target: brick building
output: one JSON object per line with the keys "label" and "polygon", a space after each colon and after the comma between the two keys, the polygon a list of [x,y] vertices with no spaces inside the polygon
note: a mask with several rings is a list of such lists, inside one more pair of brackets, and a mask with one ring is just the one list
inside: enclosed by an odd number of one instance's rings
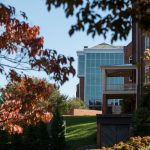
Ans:
{"label": "brick building", "polygon": [[[85,47],[83,51],[79,51],[77,52],[78,56],[78,70],[79,84],[77,85],[77,89],[76,96],[80,98],[85,101],[85,102],[89,107],[90,108],[97,109],[101,109],[102,101],[102,74],[100,66],[120,65],[131,62],[132,56],[132,43],[124,47],[122,46],[113,46],[106,43],[102,43],[98,45],[91,48]],[[124,82],[131,81],[131,77],[124,79],[126,78],[111,77],[108,82],[110,83],[117,84],[123,84]],[[115,103],[119,104],[119,99],[112,99],[108,102],[115,104]]]}
{"label": "brick building", "polygon": [[[149,83],[150,80],[146,80],[147,76],[145,76],[145,72],[147,71],[147,68],[145,63],[143,59],[144,55],[144,51],[147,49],[150,49],[150,36],[148,36],[144,35],[144,34],[140,28],[138,24],[139,23],[135,23],[133,24],[132,33],[132,41],[133,45],[132,43],[133,50],[132,52],[133,64],[137,65],[138,69],[138,75],[137,75],[138,77],[137,94],[138,92],[137,97],[137,102],[139,107],[141,99],[141,98],[143,95],[144,94],[143,87],[145,84]],[[148,69],[149,71],[149,66]]]}
{"label": "brick building", "polygon": [[[150,36],[146,36],[142,31],[137,23],[133,23],[132,34],[132,43],[124,47],[124,50],[125,64],[133,64],[129,66],[125,65],[116,67],[117,66],[109,66],[105,67],[105,66],[101,69],[103,69],[105,73],[111,71],[111,76],[119,76],[116,72],[115,70],[117,70],[124,79],[124,84],[122,88],[118,87],[114,93],[114,86],[108,93],[106,86],[103,89],[103,113],[108,113],[108,106],[107,99],[114,96],[114,98],[118,97],[124,99],[128,99],[131,104],[130,105],[131,109],[126,113],[132,113],[137,110],[138,107],[140,106],[141,100],[145,92],[143,87],[150,83],[150,68],[148,63],[147,65],[144,59],[144,54],[145,50],[150,50]],[[110,75],[106,74],[102,75],[105,76],[103,79],[109,77]],[[108,83],[104,82],[103,86]]]}

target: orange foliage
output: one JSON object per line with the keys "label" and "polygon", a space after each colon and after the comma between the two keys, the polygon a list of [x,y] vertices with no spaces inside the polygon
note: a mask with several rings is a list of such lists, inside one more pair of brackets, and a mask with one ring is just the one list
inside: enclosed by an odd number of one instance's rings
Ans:
{"label": "orange foliage", "polygon": [[44,102],[50,97],[53,87],[52,85],[47,83],[43,81],[33,82],[33,80],[25,75],[22,77],[17,73],[17,69],[22,71],[24,75],[26,70],[30,70],[43,71],[48,75],[53,78],[56,83],[61,84],[68,80],[69,75],[71,74],[75,75],[75,70],[72,65],[72,62],[75,60],[71,57],[68,58],[63,55],[58,55],[55,50],[47,49],[43,49],[44,38],[39,36],[40,34],[40,28],[37,26],[30,26],[27,22],[27,18],[25,12],[20,12],[23,22],[16,18],[15,8],[10,6],[6,6],[0,2],[0,60],[1,58],[0,67],[0,73],[4,74],[11,81],[6,87],[6,89],[1,89],[3,100],[5,101],[0,104],[0,129],[6,130],[10,133],[14,134],[23,132],[23,127],[26,125],[35,124],[40,121],[48,122],[52,117],[50,110],[51,106],[44,105]]}
{"label": "orange foliage", "polygon": [[0,106],[0,126],[3,127],[3,130],[7,130],[10,133],[22,133],[24,125],[28,125],[35,124],[40,121],[47,122],[51,121],[52,115],[49,109],[49,105],[43,105],[44,101],[48,100],[51,95],[52,89],[54,88],[53,85],[49,84],[42,80],[38,80],[37,82],[34,81],[30,78],[25,77],[20,79],[22,81],[18,82],[14,81],[7,85],[5,90],[4,88],[2,91],[2,96],[4,100],[4,101]]}
{"label": "orange foliage", "polygon": [[0,72],[2,73],[6,73],[5,68],[8,67],[10,72],[18,69],[23,71],[28,70],[44,71],[45,72],[49,75],[57,82],[61,84],[68,80],[69,73],[75,75],[75,70],[72,65],[72,62],[75,60],[71,57],[66,58],[64,55],[57,55],[57,53],[55,50],[47,49],[43,49],[44,39],[44,38],[39,36],[40,32],[40,28],[37,26],[32,26],[32,27],[26,22],[25,22],[26,17],[25,13],[21,13],[24,19],[24,21],[21,21],[16,18],[15,17],[15,8],[11,7],[6,7],[5,5],[1,4],[0,5],[0,29],[1,27],[0,34],[0,56],[1,60],[5,60],[0,63]]}

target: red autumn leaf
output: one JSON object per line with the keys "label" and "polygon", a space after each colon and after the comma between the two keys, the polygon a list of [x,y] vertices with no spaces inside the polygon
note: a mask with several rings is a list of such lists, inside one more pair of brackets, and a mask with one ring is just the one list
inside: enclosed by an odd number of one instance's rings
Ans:
{"label": "red autumn leaf", "polygon": [[[46,102],[51,95],[54,86],[43,81],[39,81],[35,82],[30,78],[26,76],[26,70],[30,70],[43,71],[49,76],[55,80],[57,84],[62,84],[68,80],[69,75],[75,73],[73,69],[72,63],[72,59],[68,59],[63,55],[57,54],[56,50],[47,49],[43,49],[44,37],[40,37],[40,28],[37,26],[30,26],[26,20],[28,18],[24,12],[19,13],[25,20],[21,21],[16,17],[15,8],[10,6],[8,7],[1,3],[0,4],[0,28],[5,29],[1,31],[0,38],[0,55],[1,59],[0,66],[0,73],[4,73],[9,80],[9,84],[7,84],[5,89],[0,89],[2,96],[4,100],[2,104],[0,104],[0,129],[6,130],[10,133],[22,133],[25,125],[35,124],[41,120],[45,122],[49,121],[52,117],[50,110],[46,104]],[[22,72],[23,76],[17,73],[18,70]]]}

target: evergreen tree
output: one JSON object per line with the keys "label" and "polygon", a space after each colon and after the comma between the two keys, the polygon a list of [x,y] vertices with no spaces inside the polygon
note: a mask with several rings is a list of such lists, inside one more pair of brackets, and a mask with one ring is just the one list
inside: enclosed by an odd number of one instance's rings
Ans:
{"label": "evergreen tree", "polygon": [[133,121],[134,129],[134,134],[136,135],[145,136],[149,136],[150,134],[150,93],[146,93],[148,94],[145,94],[141,102],[141,106],[140,107],[134,115]]}
{"label": "evergreen tree", "polygon": [[26,148],[24,149],[33,150],[49,150],[50,139],[49,136],[47,129],[47,124],[43,123],[44,122],[40,122],[35,126],[31,126],[27,127],[24,133],[24,143]]}
{"label": "evergreen tree", "polygon": [[50,133],[51,141],[51,150],[65,150],[66,146],[65,137],[65,129],[64,122],[63,118],[60,113],[58,107],[57,107],[54,113],[53,119],[52,120]]}

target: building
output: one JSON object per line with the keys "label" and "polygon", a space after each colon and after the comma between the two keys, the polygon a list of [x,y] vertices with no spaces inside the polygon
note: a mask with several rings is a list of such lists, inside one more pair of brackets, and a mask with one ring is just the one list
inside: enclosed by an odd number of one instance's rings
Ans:
{"label": "building", "polygon": [[[132,43],[131,43],[124,47],[124,64],[120,65],[113,65],[101,66],[102,72],[102,85],[103,89],[102,90],[103,102],[102,111],[103,109],[103,114],[107,114],[109,113],[113,114],[128,113],[133,113],[137,108],[137,96],[138,74],[137,66],[132,64]],[[123,77],[124,81],[124,82],[117,84],[107,82],[113,77],[115,78],[117,77],[122,79]],[[109,100],[111,100],[112,99],[118,99],[120,100],[120,104],[110,105]]]}
{"label": "building", "polygon": [[[102,93],[103,97],[103,113],[106,114],[110,112],[109,109],[108,99],[112,98],[117,99],[117,98],[122,99],[122,103],[128,100],[128,105],[125,106],[129,106],[128,107],[128,111],[122,113],[131,113],[131,114],[137,110],[140,106],[141,100],[144,95],[147,91],[144,87],[145,87],[150,84],[150,68],[149,63],[144,62],[144,53],[146,50],[150,50],[150,36],[146,36],[142,31],[137,23],[134,23],[133,26],[132,31],[133,29],[132,36],[132,44],[124,48],[125,63],[126,65],[115,66],[102,66],[103,74],[102,76],[104,81],[102,85],[103,89]],[[117,85],[117,87],[113,85],[112,84],[110,88],[109,82],[108,84],[106,79],[113,76],[115,77],[119,77],[119,76],[124,78],[124,84],[122,85]],[[127,65],[128,62],[132,65]],[[128,61],[127,57],[128,58],[130,59]],[[120,72],[119,74],[117,73]]]}
{"label": "building", "polygon": [[[139,107],[141,101],[141,97],[142,98],[144,93],[143,88],[144,85],[150,82],[150,75],[146,76],[146,72],[150,70],[149,68],[149,64],[147,67],[146,65],[143,58],[144,58],[144,53],[146,49],[150,49],[150,36],[146,36],[142,30],[141,30],[139,25],[138,23],[134,23],[133,25],[132,32],[132,40],[133,46],[132,44],[133,49],[132,53],[133,59],[133,64],[137,65],[138,67],[138,84],[137,91],[138,95],[137,96],[137,102]],[[146,79],[149,78],[148,80]]]}
{"label": "building", "polygon": [[[137,71],[137,67],[136,65],[128,64],[124,64],[122,65],[106,66],[102,66],[102,77],[103,81],[102,85],[103,89],[102,91],[103,99],[103,110],[102,108],[103,114],[107,114],[109,113],[113,114],[128,113],[134,113],[137,108],[137,103],[136,99],[137,95],[137,77],[136,79]],[[123,83],[116,84],[108,82],[108,79],[113,77],[116,78],[116,77],[125,79]],[[119,99],[121,104],[119,106],[118,104],[112,105],[109,104],[109,100],[111,100],[112,99]],[[129,80],[130,81],[126,82],[125,78],[128,78]]]}
{"label": "building", "polygon": [[[128,47],[118,46],[113,46],[106,43],[102,43],[100,44],[90,48],[86,47],[84,47],[83,51],[77,51],[78,59],[78,71],[79,83],[77,86],[77,91],[76,96],[83,100],[84,100],[87,105],[91,108],[96,108],[101,109],[102,103],[103,94],[102,93],[102,72],[100,67],[102,66],[106,66],[123,65],[125,61],[129,61],[129,56],[131,60],[131,51],[129,50],[132,45],[130,43]],[[124,78],[122,77],[110,77],[107,82],[110,84],[123,84],[124,82]],[[110,104],[113,103],[119,103],[119,99],[111,99],[109,102]],[[124,53],[127,53],[126,58],[124,54]]]}
{"label": "building", "polygon": [[[136,111],[140,106],[141,100],[145,93],[145,88],[143,88],[149,84],[150,86],[150,64],[144,61],[144,53],[146,49],[149,49],[148,51],[150,51],[150,34],[146,34],[142,31],[140,26],[139,23],[133,22],[132,27],[132,41],[131,50],[132,56],[128,55],[124,53],[128,58],[129,56],[129,61],[130,65],[106,66],[102,66],[103,78],[104,80],[102,84],[103,84],[103,107],[102,105],[103,113],[105,115],[101,115],[97,116],[97,143],[100,147],[105,146],[111,146],[120,141],[126,141],[129,137],[133,136],[131,131],[130,130],[132,126],[133,121],[132,118],[133,117],[132,112]],[[126,114],[116,115],[109,115],[108,113],[109,107],[107,101],[110,97],[116,98],[118,97],[124,101],[128,98],[128,102],[130,102],[130,109]],[[109,86],[107,82],[107,78],[111,77],[112,76],[116,77],[117,76],[124,77],[124,84],[118,87],[113,88]],[[148,13],[147,17],[148,16],[150,11],[149,10],[143,10]],[[129,108],[129,105],[125,105]],[[129,50],[130,50],[129,46],[126,50],[129,48]],[[148,93],[149,91],[150,93],[150,87],[149,89]],[[142,18],[140,15],[140,19]],[[127,61],[124,62],[127,63]]]}

